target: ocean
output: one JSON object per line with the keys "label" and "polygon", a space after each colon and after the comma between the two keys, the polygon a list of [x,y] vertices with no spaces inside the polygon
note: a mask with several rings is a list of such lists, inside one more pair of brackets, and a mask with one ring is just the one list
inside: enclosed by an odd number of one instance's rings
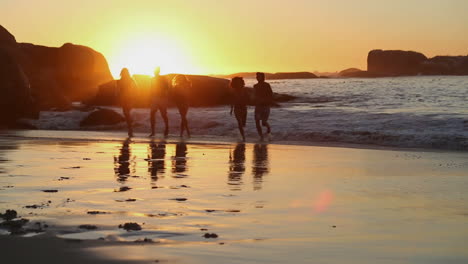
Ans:
{"label": "ocean", "polygon": [[[273,131],[270,141],[275,142],[298,144],[352,144],[406,148],[440,149],[449,150],[468,150],[468,76],[422,76],[414,77],[363,79],[358,78],[344,79],[326,79],[280,80],[269,81],[275,92],[293,95],[298,98],[272,109],[270,119]],[[205,108],[191,108],[189,112],[189,123],[194,137],[230,141],[240,139],[235,119],[229,115],[229,106]],[[81,130],[79,123],[88,113],[77,111],[67,112],[42,112],[39,120],[29,121],[42,130]],[[149,134],[149,114],[147,109],[137,109],[132,112],[135,122],[137,133]],[[253,118],[253,106],[249,110],[246,134],[249,142],[258,139]],[[169,109],[169,116],[172,136],[177,135],[180,120],[176,109]],[[91,130],[103,130],[114,133],[123,133],[126,128],[124,123],[110,127],[95,127]],[[256,80],[246,79],[247,86],[252,86]],[[157,124],[162,126],[162,121],[158,115]],[[158,132],[162,133],[163,128],[158,125]]]}

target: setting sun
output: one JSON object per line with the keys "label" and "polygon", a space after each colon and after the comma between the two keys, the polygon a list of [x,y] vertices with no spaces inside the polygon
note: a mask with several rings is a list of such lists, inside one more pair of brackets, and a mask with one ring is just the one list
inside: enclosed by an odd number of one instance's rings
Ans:
{"label": "setting sun", "polygon": [[111,71],[114,77],[118,77],[120,71],[123,67],[127,67],[132,74],[141,74],[152,75],[155,67],[160,66],[162,74],[173,73],[190,73],[197,72],[197,68],[193,64],[190,57],[182,45],[168,36],[146,33],[128,37],[117,45],[113,52],[109,57]]}

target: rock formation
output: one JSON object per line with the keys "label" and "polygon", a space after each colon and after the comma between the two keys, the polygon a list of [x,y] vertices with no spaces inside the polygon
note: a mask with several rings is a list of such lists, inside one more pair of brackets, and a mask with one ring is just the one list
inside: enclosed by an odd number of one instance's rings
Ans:
{"label": "rock formation", "polygon": [[414,75],[419,74],[421,70],[421,66],[422,62],[426,61],[427,57],[420,53],[411,51],[389,50],[386,51],[382,50],[373,50],[369,52],[367,60],[368,62],[368,71],[372,73],[387,75],[391,76]]}
{"label": "rock formation", "polygon": [[412,51],[390,50],[373,50],[369,52],[367,60],[368,62],[368,71],[361,71],[350,69],[340,72],[339,77],[385,77],[404,76],[427,75],[468,75],[468,56],[437,56],[433,58],[428,58],[421,53]]}
{"label": "rock formation", "polygon": [[97,110],[92,112],[81,121],[80,124],[81,127],[95,126],[104,125],[114,125],[119,123],[125,121],[124,117],[120,114],[112,110],[108,109],[99,109]]}
{"label": "rock formation", "polygon": [[[199,107],[214,106],[230,104],[232,96],[231,90],[229,86],[230,81],[226,79],[216,78],[207,76],[193,75],[186,75],[192,83],[192,89],[186,92],[190,106],[195,107]],[[90,105],[97,105],[106,106],[117,105],[117,94],[115,81],[112,81],[100,86],[96,97],[87,103]],[[140,108],[147,108],[149,105],[150,93],[150,76],[140,75],[135,75],[134,78],[138,87],[135,93],[134,106]],[[276,103],[289,101],[295,99],[295,97],[283,94],[274,93],[274,99]],[[170,82],[175,75],[170,73],[170,75],[163,76]],[[250,97],[252,97],[252,88],[247,88],[247,91]]]}
{"label": "rock formation", "polygon": [[[27,102],[32,96],[39,109],[49,109],[53,108],[65,110],[69,108],[71,101],[81,101],[94,97],[100,84],[113,80],[106,60],[103,55],[87,47],[67,43],[58,48],[47,47],[26,43],[17,43],[15,37],[0,25],[0,49],[1,53],[0,68],[3,74],[9,75],[0,80],[0,92],[5,93],[13,93]],[[26,92],[25,86],[30,87],[30,91]],[[16,104],[18,109],[23,104]],[[16,108],[15,113],[21,115]],[[3,103],[1,107],[8,107]],[[31,103],[26,104],[31,108]]]}
{"label": "rock formation", "polygon": [[11,54],[7,50],[0,48],[0,91],[2,95],[0,98],[0,126],[10,125],[17,119],[23,117],[37,117],[37,112],[35,108],[28,80],[22,69]]}
{"label": "rock formation", "polygon": [[[290,79],[314,79],[319,77],[313,73],[309,72],[280,72],[278,73],[265,73],[265,76],[267,80],[271,80]],[[256,76],[256,72],[244,72],[240,73],[225,75],[218,75],[217,77],[230,79],[234,77],[253,78],[257,77]]]}

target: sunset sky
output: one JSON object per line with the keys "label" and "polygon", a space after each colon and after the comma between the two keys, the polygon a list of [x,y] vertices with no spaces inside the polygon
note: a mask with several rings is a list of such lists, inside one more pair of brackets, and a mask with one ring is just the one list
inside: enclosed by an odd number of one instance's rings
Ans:
{"label": "sunset sky", "polygon": [[58,47],[67,42],[89,46],[104,54],[108,60],[113,74],[117,75],[121,67],[128,66],[133,73],[151,73],[155,66],[162,65],[162,73],[175,72],[202,74],[229,73],[243,71],[337,71],[351,67],[366,68],[366,58],[368,51],[375,48],[413,50],[424,52],[427,56],[442,55],[468,55],[468,1],[462,0],[291,0],[169,0],[134,0],[130,1],[112,0],[0,0],[0,23],[16,36],[17,41]]}

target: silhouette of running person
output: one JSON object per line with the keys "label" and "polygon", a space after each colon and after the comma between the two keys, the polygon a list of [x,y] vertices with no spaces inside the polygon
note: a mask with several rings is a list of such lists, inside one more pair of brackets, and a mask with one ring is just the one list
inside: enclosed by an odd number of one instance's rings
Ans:
{"label": "silhouette of running person", "polygon": [[129,71],[126,67],[121,70],[120,76],[121,78],[117,82],[117,86],[118,98],[123,111],[124,116],[127,124],[128,132],[128,136],[131,137],[133,136],[133,129],[132,124],[131,111],[133,104],[134,93],[136,92],[136,87],[137,87],[135,82],[131,76]]}
{"label": "silhouette of running person", "polygon": [[257,131],[262,141],[264,137],[260,123],[261,120],[263,126],[267,127],[267,133],[270,134],[271,132],[271,128],[268,122],[269,117],[270,113],[270,106],[273,101],[273,93],[271,87],[269,83],[265,82],[265,74],[261,72],[257,72],[256,76],[258,83],[254,85],[255,119]]}
{"label": "silhouette of running person", "polygon": [[233,92],[233,96],[232,101],[230,113],[232,116],[233,112],[237,121],[239,130],[242,137],[243,141],[245,141],[244,127],[246,126],[247,110],[247,101],[248,97],[245,88],[245,83],[242,77],[234,77],[231,81],[230,86]]}
{"label": "silhouette of running person", "polygon": [[163,119],[165,123],[165,127],[164,136],[168,137],[169,128],[167,112],[168,97],[169,89],[169,85],[165,77],[160,75],[160,69],[161,68],[157,67],[154,72],[154,76],[151,81],[151,99],[150,114],[151,132],[150,137],[155,136],[155,123],[156,125],[155,118],[156,113],[159,109],[160,114]]}
{"label": "silhouette of running person", "polygon": [[185,75],[176,75],[172,81],[172,96],[175,103],[181,116],[180,137],[182,137],[185,130],[187,133],[188,137],[190,137],[190,133],[188,125],[187,116],[188,111],[189,107],[187,97],[187,92],[191,89],[192,85]]}

